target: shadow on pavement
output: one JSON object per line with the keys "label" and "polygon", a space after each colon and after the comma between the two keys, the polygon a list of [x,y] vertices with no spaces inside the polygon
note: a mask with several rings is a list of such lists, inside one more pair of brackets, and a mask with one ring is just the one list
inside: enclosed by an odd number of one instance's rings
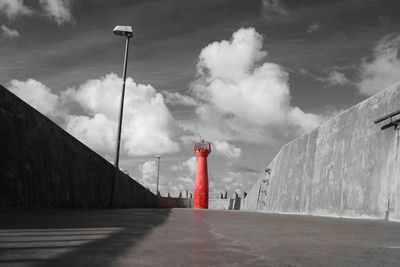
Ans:
{"label": "shadow on pavement", "polygon": [[121,264],[122,255],[133,248],[156,227],[162,225],[170,215],[170,209],[116,209],[114,210],[16,210],[0,211],[0,266],[109,266],[116,263]]}

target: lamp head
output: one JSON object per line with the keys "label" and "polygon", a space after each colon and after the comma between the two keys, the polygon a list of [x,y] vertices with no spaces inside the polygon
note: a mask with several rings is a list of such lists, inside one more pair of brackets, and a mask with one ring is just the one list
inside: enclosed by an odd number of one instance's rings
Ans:
{"label": "lamp head", "polygon": [[123,26],[119,25],[114,28],[113,33],[120,36],[126,36],[128,38],[132,37],[133,33],[132,31],[132,27],[130,26]]}

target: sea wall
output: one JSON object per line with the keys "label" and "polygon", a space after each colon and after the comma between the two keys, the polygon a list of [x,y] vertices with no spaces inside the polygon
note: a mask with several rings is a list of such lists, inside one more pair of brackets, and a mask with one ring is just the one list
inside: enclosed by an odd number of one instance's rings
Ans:
{"label": "sea wall", "polygon": [[235,198],[237,199],[209,199],[208,208],[212,210],[240,210],[241,200],[240,198]]}
{"label": "sea wall", "polygon": [[193,208],[193,199],[191,198],[184,198],[164,197],[160,197],[160,195],[157,199],[157,208]]}
{"label": "sea wall", "polygon": [[[0,208],[20,207],[29,208],[50,208],[65,207],[72,208],[89,207],[102,208],[109,207],[111,203],[111,192],[114,169],[113,165],[97,154],[33,108],[0,85]],[[115,204],[120,207],[155,207],[155,195],[124,173],[119,171],[116,193]]]}
{"label": "sea wall", "polygon": [[394,111],[400,109],[400,84],[395,84],[353,107],[326,121],[309,133],[296,139],[285,145],[281,149],[269,165],[271,171],[257,181],[249,192],[243,204],[243,209],[264,212],[306,214],[328,216],[384,219],[388,215],[388,220],[400,220],[400,186],[399,131],[392,127],[382,131],[380,128],[385,122],[374,124],[374,120]]}

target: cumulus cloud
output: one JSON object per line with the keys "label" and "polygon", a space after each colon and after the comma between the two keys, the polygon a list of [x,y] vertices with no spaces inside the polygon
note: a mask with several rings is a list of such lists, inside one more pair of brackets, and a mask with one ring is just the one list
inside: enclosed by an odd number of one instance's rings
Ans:
{"label": "cumulus cloud", "polygon": [[287,17],[289,13],[288,12],[283,3],[281,0],[263,0],[262,3],[262,11],[263,17],[269,21],[271,21],[275,19],[283,18]]}
{"label": "cumulus cloud", "polygon": [[[251,188],[253,184],[256,177],[258,178],[258,176],[256,175],[246,175],[240,172],[228,171],[219,181],[215,181],[215,185],[212,189],[212,191],[216,196],[220,193],[225,191],[229,192],[228,198],[229,197],[234,197],[234,193],[237,192],[236,193],[240,194],[244,192],[244,190]],[[254,179],[249,179],[251,177]]]}
{"label": "cumulus cloud", "polygon": [[351,84],[351,83],[347,78],[344,73],[336,70],[326,71],[326,76],[320,76],[309,73],[306,73],[306,75],[310,75],[309,76],[317,81],[324,83],[328,86],[343,86]]}
{"label": "cumulus cloud", "polygon": [[187,95],[183,95],[177,92],[170,92],[164,91],[163,94],[164,94],[166,99],[165,99],[167,104],[176,105],[189,106],[196,106],[198,103],[195,99]]}
{"label": "cumulus cloud", "polygon": [[111,120],[103,114],[97,113],[92,116],[80,115],[72,115],[68,116],[68,121],[66,126],[66,130],[75,137],[82,142],[87,145],[94,150],[100,153],[105,154],[110,154],[115,146],[116,140],[116,136],[115,131],[117,124],[115,121]]}
{"label": "cumulus cloud", "polygon": [[10,19],[12,19],[20,15],[29,15],[33,12],[32,11],[31,9],[24,5],[23,0],[0,0],[0,12],[4,14]]}
{"label": "cumulus cloud", "polygon": [[[159,188],[158,186],[159,191],[162,196],[167,196],[168,192],[173,197],[178,197],[180,192],[182,193],[182,197],[186,197],[185,191],[192,192],[194,187],[194,176],[178,175],[175,179],[171,179],[161,174],[160,173],[159,184]],[[151,191],[156,194],[157,182],[157,165],[156,161],[152,160],[153,161],[148,161],[141,165],[140,170],[142,174],[142,178],[140,182]]]}
{"label": "cumulus cloud", "polygon": [[[174,119],[165,104],[163,96],[155,90],[152,86],[137,84],[129,77],[126,81],[126,91],[124,107],[123,127],[122,136],[122,147],[128,155],[141,156],[178,152],[180,146],[172,140]],[[89,80],[71,93],[70,97],[82,106],[89,115],[70,116],[66,127],[69,132],[77,138],[86,142],[91,148],[105,152],[110,150],[109,144],[115,144],[116,129],[120,100],[119,96],[121,91],[122,80],[114,74],[109,74],[99,79]]]}
{"label": "cumulus cloud", "polygon": [[304,132],[319,124],[319,116],[303,112],[300,108],[291,106],[288,73],[280,66],[274,63],[266,61],[267,52],[262,50],[263,37],[252,28],[242,29],[234,33],[231,40],[211,43],[202,50],[199,56],[199,61],[197,65],[197,78],[192,84],[189,93],[199,102],[195,109],[199,120],[196,124],[184,124],[182,127],[195,133],[216,140],[240,140],[252,142],[264,142],[268,139],[272,142],[283,134]]}
{"label": "cumulus cloud", "polygon": [[360,67],[360,80],[357,84],[358,89],[361,94],[370,96],[400,80],[400,61],[398,57],[398,52],[400,45],[400,34],[397,35],[388,35],[378,42],[373,51],[372,59],[369,60],[365,58],[363,60]]}
{"label": "cumulus cloud", "polygon": [[[50,118],[62,117],[64,122],[63,127],[71,134],[94,150],[106,156],[113,154],[116,141],[116,134],[119,110],[122,79],[113,73],[97,79],[90,80],[76,88],[70,88],[59,94],[53,93],[50,88],[37,81],[30,79],[25,82],[16,80],[11,80],[9,89],[15,94]],[[133,156],[144,156],[156,154],[174,153],[180,149],[178,143],[174,141],[174,120],[165,103],[162,95],[149,85],[137,84],[129,77],[126,81],[126,87],[121,148],[124,153]],[[76,105],[83,110],[82,114],[69,114],[67,106]]]}
{"label": "cumulus cloud", "polygon": [[34,10],[29,7],[25,5],[23,0],[0,0],[0,12],[6,15],[9,19],[13,19],[19,16],[25,16],[33,14],[45,14],[49,18],[55,21],[59,25],[69,22],[73,22],[73,17],[71,13],[71,5],[74,0],[39,0],[39,3],[44,12],[38,12],[38,10]]}
{"label": "cumulus cloud", "polygon": [[334,70],[332,71],[330,71],[328,75],[327,80],[328,81],[330,85],[336,85],[343,86],[349,84],[350,82],[347,78],[344,73]]}
{"label": "cumulus cloud", "polygon": [[353,84],[346,76],[344,72],[340,71],[340,69],[346,69],[350,67],[348,66],[341,67],[339,66],[334,66],[333,68],[326,70],[323,71],[323,74],[318,75],[314,74],[303,68],[300,68],[299,71],[301,74],[309,77],[315,80],[323,83],[327,86],[340,86],[353,85]]}
{"label": "cumulus cloud", "polygon": [[1,29],[3,37],[6,38],[11,39],[19,37],[19,32],[17,30],[8,28],[5,24],[1,25]]}
{"label": "cumulus cloud", "polygon": [[71,7],[72,0],[39,0],[39,2],[43,9],[46,13],[48,17],[55,20],[58,25],[61,25],[65,23],[70,22],[73,20],[70,9]]}
{"label": "cumulus cloud", "polygon": [[316,32],[320,30],[320,26],[321,26],[319,22],[315,22],[315,23],[310,24],[308,28],[307,29],[307,33],[310,34]]}
{"label": "cumulus cloud", "polygon": [[33,79],[28,79],[27,81],[11,80],[10,83],[9,90],[17,96],[29,104],[43,114],[52,117],[65,116],[66,112],[65,108],[63,106],[61,98],[59,95],[53,93],[50,88],[39,82]]}
{"label": "cumulus cloud", "polygon": [[147,187],[154,193],[156,193],[157,172],[157,165],[155,161],[153,159],[152,161],[148,161],[143,164],[141,168],[142,176],[142,181],[143,186]]}
{"label": "cumulus cloud", "polygon": [[223,141],[214,141],[213,144],[215,151],[223,155],[229,159],[237,159],[241,156],[242,152],[242,150],[234,145],[227,143],[229,142]]}
{"label": "cumulus cloud", "polygon": [[185,171],[185,170],[189,171],[190,175],[192,175],[192,176],[196,173],[197,165],[197,158],[194,156],[190,158],[189,159],[172,166],[171,165],[171,169],[175,171]]}

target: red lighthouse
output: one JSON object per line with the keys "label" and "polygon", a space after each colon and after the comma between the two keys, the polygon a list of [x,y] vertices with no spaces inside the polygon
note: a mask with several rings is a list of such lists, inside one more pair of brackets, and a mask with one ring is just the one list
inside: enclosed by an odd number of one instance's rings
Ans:
{"label": "red lighthouse", "polygon": [[209,142],[205,142],[202,139],[201,142],[194,145],[194,150],[196,154],[198,159],[197,164],[197,168],[195,184],[194,199],[194,208],[208,209],[208,178],[207,161],[207,157],[211,152],[211,145]]}

